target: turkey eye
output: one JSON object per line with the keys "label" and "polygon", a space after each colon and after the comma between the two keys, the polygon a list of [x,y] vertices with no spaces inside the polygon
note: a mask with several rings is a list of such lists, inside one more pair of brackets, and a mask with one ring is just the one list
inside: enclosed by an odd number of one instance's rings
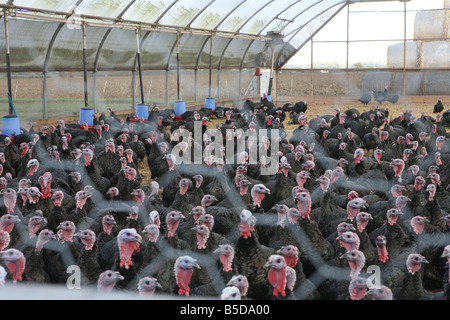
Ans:
{"label": "turkey eye", "polygon": [[107,276],[110,277],[113,275],[110,273],[109,272]]}

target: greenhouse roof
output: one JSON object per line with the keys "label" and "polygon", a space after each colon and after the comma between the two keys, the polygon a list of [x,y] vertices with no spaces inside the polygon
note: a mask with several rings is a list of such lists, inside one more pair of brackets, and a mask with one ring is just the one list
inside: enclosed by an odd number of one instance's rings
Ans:
{"label": "greenhouse roof", "polygon": [[[140,50],[142,68],[149,70],[174,70],[178,62],[182,69],[235,69],[271,66],[273,56],[275,69],[281,67],[299,50],[331,19],[348,4],[359,2],[381,2],[397,0],[214,0],[0,0],[1,18],[7,17],[8,24],[0,23],[0,32],[3,37],[8,33],[12,71],[39,72],[66,71],[83,71],[83,47],[86,52],[86,63],[88,71],[107,70],[136,70],[136,52]],[[0,41],[0,51],[5,52],[6,41]]]}

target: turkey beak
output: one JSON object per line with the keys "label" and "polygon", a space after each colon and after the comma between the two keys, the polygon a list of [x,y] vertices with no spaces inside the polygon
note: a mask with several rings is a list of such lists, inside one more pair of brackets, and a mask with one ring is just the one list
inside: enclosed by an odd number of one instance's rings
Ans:
{"label": "turkey beak", "polygon": [[428,264],[430,262],[424,258],[422,259],[422,263]]}
{"label": "turkey beak", "polygon": [[339,258],[341,259],[345,259],[346,257],[346,253],[342,254]]}

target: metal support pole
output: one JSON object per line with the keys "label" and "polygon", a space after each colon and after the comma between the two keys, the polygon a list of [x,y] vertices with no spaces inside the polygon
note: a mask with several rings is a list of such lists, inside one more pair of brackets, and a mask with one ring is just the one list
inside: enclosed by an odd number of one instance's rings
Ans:
{"label": "metal support pole", "polygon": [[180,32],[177,32],[177,44],[176,42],[177,50],[177,57],[176,55],[177,61],[177,100],[180,101],[180,65],[179,44]]}
{"label": "metal support pole", "polygon": [[9,106],[9,115],[13,115],[12,94],[11,75],[10,54],[9,34],[8,25],[8,14],[5,10],[4,15],[5,32],[6,46],[6,61],[7,81],[8,94]]}
{"label": "metal support pole", "polygon": [[238,100],[240,99],[241,95],[241,91],[242,75],[242,68],[240,68],[239,73],[238,89]]}
{"label": "metal support pole", "polygon": [[350,12],[349,7],[350,9],[350,4],[348,4],[347,7],[347,30],[346,49],[346,96],[349,96],[349,16]]}
{"label": "metal support pole", "polygon": [[143,81],[141,64],[140,53],[140,48],[139,31],[138,29],[134,30],[136,31],[137,49],[137,54],[138,68],[140,84],[140,103],[144,104],[144,98]]}
{"label": "metal support pole", "polygon": [[217,72],[217,99],[220,99],[220,69],[218,69]]}
{"label": "metal support pole", "polygon": [[406,94],[406,0],[404,3],[404,47],[403,66],[403,96],[407,95]]}
{"label": "metal support pole", "polygon": [[43,119],[47,119],[48,117],[47,97],[47,71],[44,71],[43,74]]}
{"label": "metal support pole", "polygon": [[194,100],[197,101],[197,90],[198,74],[198,70],[196,67],[195,71],[195,75],[194,90]]}
{"label": "metal support pole", "polygon": [[135,88],[136,83],[135,74],[135,70],[133,70],[132,73],[132,104],[134,109],[136,107],[136,103]]}
{"label": "metal support pole", "polygon": [[313,39],[311,36],[311,58],[310,73],[311,89],[311,96],[315,95],[314,94],[314,90],[313,77]]}
{"label": "metal support pole", "polygon": [[95,113],[96,105],[96,77],[97,79],[96,75],[96,71],[94,70],[92,77],[93,75],[93,90],[92,94],[93,92],[92,98],[93,96],[93,105],[94,111]]}
{"label": "metal support pole", "polygon": [[213,97],[211,96],[212,78],[212,45],[213,47],[212,39],[212,34],[210,37],[210,48],[209,71],[209,97]]}
{"label": "metal support pole", "polygon": [[267,95],[271,95],[272,87],[273,77],[274,69],[274,65],[275,51],[273,45],[271,48],[272,53],[271,60],[271,64],[270,75],[268,91],[267,90]]}
{"label": "metal support pole", "polygon": [[168,80],[169,76],[169,71],[167,68],[166,73],[165,85],[166,89],[166,105],[169,105],[169,93],[168,89],[169,79]]}
{"label": "metal support pole", "polygon": [[82,26],[83,44],[83,59],[84,79],[84,97],[85,107],[88,107],[88,97],[87,78],[87,55],[86,51],[87,47],[86,36],[85,24],[83,22]]}

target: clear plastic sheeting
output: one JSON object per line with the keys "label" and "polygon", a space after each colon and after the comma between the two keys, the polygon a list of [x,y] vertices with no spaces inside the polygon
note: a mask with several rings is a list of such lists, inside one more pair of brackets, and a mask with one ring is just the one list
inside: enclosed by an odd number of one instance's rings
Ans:
{"label": "clear plastic sheeting", "polygon": [[[33,114],[45,117],[59,115],[76,116],[76,111],[83,105],[103,108],[110,106],[119,109],[133,108],[145,98],[145,103],[170,104],[179,97],[189,102],[202,102],[206,97],[225,98],[237,101],[245,96],[261,96],[255,69],[259,67],[280,70],[303,48],[307,48],[313,37],[347,6],[368,2],[367,0],[135,0],[0,0],[0,51],[6,52],[6,36],[9,41],[12,78],[19,77],[20,81],[15,80],[15,91],[20,91],[27,73],[39,74],[32,82],[39,98],[31,97],[30,103],[15,104],[21,114],[28,108],[33,109]],[[11,78],[11,74],[7,72],[6,59],[0,59],[0,71]],[[9,109],[6,94],[0,104],[0,111]],[[403,7],[399,0],[370,0],[377,3],[400,2],[399,8]],[[117,82],[122,87],[113,89]],[[38,110],[40,101],[43,105],[42,110]],[[402,36],[397,29],[395,37]]]}
{"label": "clear plastic sheeting", "polygon": [[[273,31],[280,32],[293,50],[276,54],[285,58],[276,60],[276,69],[307,42],[312,34],[330,20],[335,13],[348,3],[343,0],[137,0],[116,0],[112,1],[96,0],[0,0],[0,6],[10,17],[9,36],[11,40],[11,51],[15,53],[11,60],[13,70],[30,71],[44,70],[47,65],[49,70],[60,71],[82,70],[82,40],[81,25],[86,22],[87,60],[88,70],[134,70],[136,66],[135,55],[137,48],[134,30],[141,29],[142,55],[143,67],[156,70],[165,69],[173,67],[173,52],[176,45],[176,33],[180,31],[180,62],[182,67],[192,69],[209,67],[209,56],[207,38],[213,36],[213,52],[214,68],[236,68],[257,66],[260,52],[255,53],[254,49],[264,50],[266,38],[261,38]],[[3,35],[4,29],[3,22],[0,27]],[[0,48],[5,49],[3,41]],[[378,0],[380,2],[393,0]]]}
{"label": "clear plastic sheeting", "polygon": [[[13,71],[42,71],[48,46],[52,36],[57,28],[57,24],[53,23],[45,23],[37,21],[16,21],[13,19],[9,19],[9,29],[10,37],[11,62]],[[0,51],[4,53],[6,50],[6,43],[3,39],[0,42]],[[5,35],[5,27],[2,19],[0,26],[0,35]],[[0,65],[3,70],[5,67],[5,61],[3,58]]]}
{"label": "clear plastic sheeting", "polygon": [[184,0],[182,1],[175,1],[174,5],[170,7],[166,14],[161,18],[160,23],[164,25],[179,26],[188,26],[191,22],[203,9],[211,0]]}
{"label": "clear plastic sheeting", "polygon": [[134,30],[111,29],[109,33],[104,35],[103,43],[101,49],[99,48],[98,54],[97,69],[101,70],[104,69],[112,69],[112,66],[120,66],[124,69],[128,70],[132,69],[135,61],[136,54],[136,50],[132,50],[137,47],[135,32]]}
{"label": "clear plastic sheeting", "polygon": [[[55,39],[49,59],[49,69],[53,71],[78,70],[82,70],[83,66],[83,35],[81,29],[72,29],[63,27],[60,31]],[[86,27],[86,40],[87,46],[86,50],[87,58],[87,62],[91,70],[98,50],[98,45],[107,29],[99,28]]]}

